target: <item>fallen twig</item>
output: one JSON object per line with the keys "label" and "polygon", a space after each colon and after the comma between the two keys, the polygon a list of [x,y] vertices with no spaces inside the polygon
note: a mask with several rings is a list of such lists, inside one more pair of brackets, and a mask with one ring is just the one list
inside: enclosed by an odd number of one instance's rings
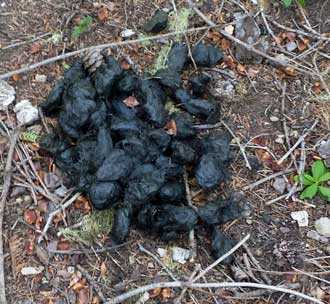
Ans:
{"label": "fallen twig", "polygon": [[[252,45],[246,43],[242,41],[231,35],[224,30],[219,30],[218,28],[218,32],[228,39],[243,47],[247,50],[265,58],[274,63],[275,63],[288,67],[290,67],[301,73],[311,76],[316,76],[316,73],[310,71],[306,69],[300,68],[278,59],[270,56],[267,54],[257,49]],[[196,14],[200,16],[208,25],[213,26],[215,25],[215,23],[203,14],[195,5],[191,0],[186,0],[186,1],[190,7],[194,10]]]}
{"label": "fallen twig", "polygon": [[256,187],[262,184],[279,176],[283,176],[282,175],[291,173],[295,171],[295,169],[291,168],[278,172],[273,174],[265,177],[255,182],[250,184],[243,187],[242,190],[246,191],[247,190],[251,190]]}
{"label": "fallen twig", "polygon": [[12,177],[12,161],[16,143],[19,137],[19,132],[15,132],[10,138],[10,144],[8,152],[4,175],[3,188],[0,200],[0,303],[5,304],[7,303],[6,298],[5,282],[4,269],[4,261],[3,244],[2,231],[4,211],[5,205],[10,188],[11,181]]}
{"label": "fallen twig", "polygon": [[77,265],[77,268],[82,274],[93,288],[96,292],[98,296],[102,302],[106,302],[106,299],[101,290],[99,286],[91,276],[86,269],[79,265]]}
{"label": "fallen twig", "polygon": [[40,243],[43,238],[46,234],[49,228],[52,221],[57,214],[65,209],[71,205],[71,204],[82,194],[78,192],[73,196],[66,202],[57,209],[51,213],[50,214],[48,218],[44,228],[38,240],[38,243]]}
{"label": "fallen twig", "polygon": [[141,251],[152,257],[157,263],[161,265],[168,274],[174,281],[178,281],[177,279],[170,269],[156,256],[145,248],[140,244],[139,243],[139,247],[140,251]]}
{"label": "fallen twig", "polygon": [[313,303],[324,304],[323,302],[317,299],[296,291],[281,287],[277,286],[268,285],[255,283],[243,282],[220,282],[200,283],[178,282],[161,282],[147,285],[127,292],[103,304],[116,304],[121,303],[126,300],[137,295],[145,292],[151,290],[158,288],[174,288],[178,287],[197,288],[234,288],[238,287],[255,288],[264,289],[272,291],[280,292],[293,295],[309,301]]}
{"label": "fallen twig", "polygon": [[34,42],[52,34],[52,32],[49,32],[28,40],[15,43],[14,43],[10,45],[5,46],[1,48],[0,47],[0,51],[1,51],[12,48],[23,45],[29,43]]}
{"label": "fallen twig", "polygon": [[115,42],[104,44],[88,47],[71,52],[62,54],[54,57],[49,58],[34,64],[0,75],[0,80],[8,78],[14,75],[23,73],[31,71],[39,67],[72,57],[91,50],[98,49],[104,49],[123,46],[133,44],[137,44],[142,42],[155,40],[162,39],[182,34],[195,32],[200,31],[204,31],[213,28],[220,27],[223,25],[213,25],[211,26],[205,26],[196,28],[188,29],[184,31],[180,31],[174,32],[137,39],[118,42]]}
{"label": "fallen twig", "polygon": [[277,163],[279,165],[284,162],[287,158],[298,146],[313,129],[314,129],[318,122],[318,119],[316,119],[311,127],[302,135],[300,137],[294,145],[287,152]]}

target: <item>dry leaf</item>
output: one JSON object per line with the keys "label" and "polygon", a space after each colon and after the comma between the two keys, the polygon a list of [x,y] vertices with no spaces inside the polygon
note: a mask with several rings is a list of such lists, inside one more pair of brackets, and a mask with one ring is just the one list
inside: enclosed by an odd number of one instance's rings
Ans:
{"label": "dry leaf", "polygon": [[56,224],[62,221],[63,219],[63,217],[62,212],[60,212],[56,214],[53,219],[53,222]]}
{"label": "dry leaf", "polygon": [[237,72],[242,75],[246,75],[246,70],[244,65],[240,64],[238,64],[236,68],[237,68]]}
{"label": "dry leaf", "polygon": [[57,245],[58,250],[68,250],[68,249],[70,246],[71,245],[67,242],[66,242],[62,241],[64,242],[59,242]]}
{"label": "dry leaf", "polygon": [[229,69],[230,69],[234,70],[236,66],[233,58],[231,57],[233,56],[225,55],[223,57],[223,61]]}
{"label": "dry leaf", "polygon": [[150,298],[154,298],[160,295],[161,291],[161,288],[155,288],[157,289],[153,289],[150,293],[149,292]]}
{"label": "dry leaf", "polygon": [[317,82],[317,81],[313,83],[312,90],[314,93],[314,94],[318,95],[320,94],[322,89],[321,86],[320,82]]}
{"label": "dry leaf", "polygon": [[221,47],[223,50],[224,51],[230,48],[231,47],[231,43],[227,38],[226,40],[225,38],[221,40]]}
{"label": "dry leaf", "polygon": [[162,299],[165,301],[167,301],[170,297],[170,289],[168,288],[163,288],[161,294]]}
{"label": "dry leaf", "polygon": [[35,245],[35,243],[33,239],[29,239],[31,240],[26,240],[24,243],[24,252],[28,255],[32,255],[34,251]]}
{"label": "dry leaf", "polygon": [[15,82],[19,80],[21,77],[21,75],[19,74],[14,74],[12,77]]}
{"label": "dry leaf", "polygon": [[109,13],[107,8],[106,7],[102,7],[98,12],[98,17],[100,21],[103,21],[107,18]]}
{"label": "dry leaf", "polygon": [[166,132],[170,135],[176,136],[177,132],[177,128],[175,120],[171,119],[173,120],[169,120],[165,126],[164,129],[168,131]]}
{"label": "dry leaf", "polygon": [[24,212],[24,218],[25,222],[31,225],[35,224],[37,219],[37,216],[36,212],[32,210],[26,209]]}
{"label": "dry leaf", "polygon": [[138,106],[139,104],[139,102],[137,100],[134,96],[130,96],[124,100],[123,101],[124,105],[125,103],[127,107],[134,108]]}
{"label": "dry leaf", "polygon": [[31,54],[35,54],[41,51],[41,44],[37,42],[33,44],[32,43],[31,50]]}
{"label": "dry leaf", "polygon": [[307,39],[302,39],[304,40],[298,39],[297,38],[296,43],[297,45],[299,50],[302,51],[306,49],[309,43],[309,40]]}
{"label": "dry leaf", "polygon": [[107,272],[107,268],[105,262],[103,261],[101,265],[101,277],[104,278],[105,278],[106,275],[108,271]]}
{"label": "dry leaf", "polygon": [[86,196],[80,195],[76,200],[73,206],[77,209],[79,209],[85,214],[90,213],[91,209],[88,198]]}
{"label": "dry leaf", "polygon": [[295,77],[299,75],[299,73],[294,70],[295,69],[291,67],[287,67],[286,66],[285,71],[289,76],[291,76]]}
{"label": "dry leaf", "polygon": [[46,213],[48,210],[48,203],[44,200],[38,200],[38,204],[36,210],[38,210],[38,211]]}
{"label": "dry leaf", "polygon": [[276,161],[271,154],[267,151],[261,149],[257,149],[256,148],[255,153],[260,162],[265,163],[263,164],[269,165],[272,169],[276,171],[280,171],[284,169],[285,165],[284,164],[278,165]]}
{"label": "dry leaf", "polygon": [[81,304],[88,304],[89,302],[89,292],[88,288],[83,288],[78,291],[78,303]]}
{"label": "dry leaf", "polygon": [[95,295],[94,297],[93,295],[92,304],[100,304],[100,298],[99,297]]}
{"label": "dry leaf", "polygon": [[41,212],[39,210],[35,210],[36,216],[37,216],[35,224],[35,227],[40,230],[41,229],[42,229],[45,223],[44,219],[41,215]]}
{"label": "dry leaf", "polygon": [[77,282],[74,284],[73,284],[72,288],[74,291],[78,291],[82,289],[86,288],[86,279],[83,278],[81,279]]}
{"label": "dry leaf", "polygon": [[122,60],[121,63],[121,65],[122,69],[126,70],[130,70],[131,68],[131,67],[130,63],[126,60]]}
{"label": "dry leaf", "polygon": [[286,38],[290,41],[293,42],[295,42],[296,38],[296,34],[293,32],[286,32],[284,33]]}

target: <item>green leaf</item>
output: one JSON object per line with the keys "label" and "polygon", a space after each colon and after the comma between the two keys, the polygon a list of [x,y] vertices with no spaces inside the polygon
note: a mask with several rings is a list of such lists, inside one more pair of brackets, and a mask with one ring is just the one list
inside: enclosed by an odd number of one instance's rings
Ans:
{"label": "green leaf", "polygon": [[328,187],[319,186],[318,189],[320,194],[326,198],[328,200],[330,200],[330,188]]}
{"label": "green leaf", "polygon": [[305,6],[305,0],[296,0],[299,5],[303,7]]}
{"label": "green leaf", "polygon": [[292,0],[283,0],[283,3],[286,8],[290,7],[292,3]]}
{"label": "green leaf", "polygon": [[316,180],[310,175],[306,173],[305,172],[302,176],[302,182],[303,184],[308,186],[313,184],[316,183]]}
{"label": "green leaf", "polygon": [[320,183],[321,182],[329,181],[330,179],[330,172],[328,172],[324,174],[319,178]]}
{"label": "green leaf", "polygon": [[314,184],[308,187],[301,193],[300,198],[302,199],[309,198],[313,198],[316,194],[318,190],[318,185],[316,184]]}
{"label": "green leaf", "polygon": [[326,173],[326,169],[322,161],[320,160],[315,162],[314,162],[312,166],[312,174],[314,179],[318,181],[320,177]]}
{"label": "green leaf", "polygon": [[85,27],[85,28],[89,26],[92,22],[93,20],[91,16],[87,16],[85,17],[80,21],[79,26],[81,27]]}
{"label": "green leaf", "polygon": [[81,33],[81,30],[79,26],[75,26],[73,31],[72,33],[72,37],[73,39],[77,39]]}

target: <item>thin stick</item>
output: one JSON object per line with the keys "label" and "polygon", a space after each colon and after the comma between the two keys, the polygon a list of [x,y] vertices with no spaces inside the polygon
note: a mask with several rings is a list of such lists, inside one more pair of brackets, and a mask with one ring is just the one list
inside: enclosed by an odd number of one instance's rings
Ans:
{"label": "thin stick", "polygon": [[48,32],[36,37],[29,40],[24,41],[15,43],[10,45],[5,46],[1,48],[0,47],[0,51],[12,48],[23,45],[29,43],[34,42],[43,38],[52,34],[52,32]]}
{"label": "thin stick", "polygon": [[199,279],[204,276],[207,272],[216,266],[225,259],[236,251],[250,238],[250,234],[249,234],[246,236],[230,250],[225,254],[219,258],[214,262],[206,268],[198,275],[193,279],[192,283],[194,283]]}
{"label": "thin stick", "polygon": [[[255,266],[259,269],[262,269],[258,261],[254,256],[250,250],[247,244],[244,244],[242,245],[245,250]],[[265,282],[265,283],[269,284],[273,283],[272,282],[268,276],[264,273],[262,271],[261,276]]]}
{"label": "thin stick", "polygon": [[282,175],[291,173],[295,171],[295,169],[291,168],[278,172],[273,174],[265,177],[251,184],[247,185],[242,188],[242,190],[246,191],[247,190],[251,190],[256,187],[262,184],[279,176],[283,176]]}
{"label": "thin stick", "polygon": [[60,212],[70,206],[70,205],[82,194],[78,192],[73,196],[67,202],[62,205],[56,210],[51,213],[50,214],[48,218],[44,228],[38,240],[38,244],[40,243],[43,238],[46,234],[54,217]]}
{"label": "thin stick", "polygon": [[313,129],[314,129],[318,122],[318,119],[316,119],[311,127],[302,135],[300,137],[297,141],[291,148],[277,163],[279,165],[284,162],[287,158],[298,146]]}
{"label": "thin stick", "polygon": [[77,268],[87,280],[89,283],[93,288],[96,292],[98,296],[101,300],[102,302],[106,302],[106,299],[102,292],[100,287],[94,280],[85,268],[78,264],[77,267]]}
{"label": "thin stick", "polygon": [[12,163],[13,155],[15,150],[15,146],[19,137],[19,132],[17,132],[12,135],[10,139],[10,144],[8,152],[6,164],[5,168],[4,177],[3,188],[0,200],[0,303],[7,304],[6,297],[5,281],[4,268],[4,262],[3,243],[3,239],[2,235],[3,233],[2,229],[3,225],[3,219],[5,206],[10,187],[12,176]]}
{"label": "thin stick", "polygon": [[199,288],[235,288],[239,287],[254,288],[264,289],[288,294],[296,296],[314,303],[320,304],[324,304],[323,302],[317,299],[296,291],[276,286],[255,283],[241,282],[223,282],[199,283],[179,282],[161,282],[147,285],[127,292],[103,304],[116,304],[121,303],[126,300],[137,295],[145,292],[151,290],[158,288],[174,288],[178,287]]}
{"label": "thin stick", "polygon": [[[257,49],[252,45],[246,43],[227,33],[226,31],[222,30],[218,30],[218,32],[222,34],[225,37],[239,45],[243,47],[247,50],[265,58],[272,62],[285,66],[290,67],[304,74],[311,76],[316,76],[316,73],[302,68],[289,64],[283,61],[270,56],[263,52]],[[190,7],[194,10],[196,14],[200,16],[205,22],[211,26],[213,26],[216,24],[212,21],[201,12],[194,4],[191,0],[186,0],[186,1]]]}
{"label": "thin stick", "polygon": [[[191,194],[189,185],[187,172],[186,168],[184,168],[184,172],[183,174],[185,186],[186,194],[186,198],[189,206],[196,212],[198,211],[197,207],[194,206],[192,202]],[[191,250],[191,256],[190,260],[192,263],[197,256],[197,245],[195,236],[194,232],[194,228],[189,231],[189,242]]]}
{"label": "thin stick", "polygon": [[178,280],[169,268],[156,256],[145,248],[140,244],[139,243],[139,247],[140,251],[141,251],[152,257],[155,261],[163,267],[168,274],[174,281],[178,281]]}
{"label": "thin stick", "polygon": [[72,57],[91,50],[98,49],[103,49],[123,46],[127,45],[136,44],[143,42],[167,38],[178,35],[186,33],[190,33],[194,32],[203,31],[222,26],[223,25],[214,25],[212,26],[206,26],[195,28],[189,29],[184,31],[180,31],[174,32],[137,39],[118,42],[115,42],[104,44],[88,47],[67,53],[62,54],[54,57],[49,58],[34,64],[0,75],[0,80],[9,78],[14,75],[29,72],[39,67]]}
{"label": "thin stick", "polygon": [[[174,304],[180,304],[184,296],[188,289],[187,287],[186,287],[182,289],[181,293],[178,298],[177,297],[174,301]],[[188,282],[191,282],[194,277],[200,269],[201,268],[200,264],[197,264],[194,270],[191,274],[188,279]]]}

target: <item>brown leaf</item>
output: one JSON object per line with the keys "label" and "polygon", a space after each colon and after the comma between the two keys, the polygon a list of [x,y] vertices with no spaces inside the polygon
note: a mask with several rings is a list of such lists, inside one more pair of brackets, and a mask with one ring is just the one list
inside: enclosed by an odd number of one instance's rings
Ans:
{"label": "brown leaf", "polygon": [[36,208],[38,211],[46,213],[48,210],[48,203],[44,200],[39,200],[38,203],[37,208]]}
{"label": "brown leaf", "polygon": [[165,126],[164,129],[168,131],[166,132],[170,135],[176,136],[177,132],[177,128],[175,120],[171,119],[173,120],[169,120]]}
{"label": "brown leaf", "polygon": [[137,100],[134,96],[130,96],[124,100],[123,101],[124,105],[125,103],[127,107],[134,108],[138,106],[139,104],[139,102]]}
{"label": "brown leaf", "polygon": [[103,261],[100,268],[101,268],[101,277],[104,278],[105,278],[106,275],[108,271],[106,265],[104,261]]}
{"label": "brown leaf", "polygon": [[37,42],[35,43],[33,43],[31,47],[31,54],[35,54],[41,51],[41,44]]}
{"label": "brown leaf", "polygon": [[237,68],[237,72],[242,75],[246,75],[246,70],[244,65],[240,64],[238,64],[236,68]]}
{"label": "brown leaf", "polygon": [[19,74],[14,74],[12,77],[15,82],[17,82],[21,77],[21,75]]}
{"label": "brown leaf", "polygon": [[149,292],[150,298],[154,298],[160,295],[161,291],[161,288],[155,288],[157,289],[153,289],[150,293]]}
{"label": "brown leaf", "polygon": [[231,43],[230,40],[224,38],[224,39],[221,40],[221,47],[223,50],[224,51],[230,48],[231,47]]}
{"label": "brown leaf", "polygon": [[96,294],[94,297],[93,295],[92,304],[100,304],[100,299]]}
{"label": "brown leaf", "polygon": [[57,245],[58,250],[68,250],[68,249],[70,246],[69,242],[62,241],[64,242],[59,242]]}
{"label": "brown leaf", "polygon": [[309,40],[307,39],[297,39],[296,42],[297,45],[299,50],[302,51],[306,49],[309,43]]}
{"label": "brown leaf", "polygon": [[37,215],[35,211],[33,210],[26,209],[24,212],[24,218],[25,222],[31,225],[35,224],[37,219]]}
{"label": "brown leaf", "polygon": [[72,288],[74,291],[78,291],[82,289],[85,289],[86,287],[86,279],[84,278],[80,280],[72,286]]}
{"label": "brown leaf", "polygon": [[24,252],[28,255],[32,255],[34,251],[35,246],[35,242],[34,239],[28,239],[30,240],[26,240],[24,244]]}
{"label": "brown leaf", "polygon": [[36,220],[35,227],[40,230],[42,227],[43,229],[44,223],[45,225],[45,221],[44,219],[42,215],[41,217],[41,212],[39,210],[35,210],[36,216],[37,216]]}
{"label": "brown leaf", "polygon": [[233,56],[224,55],[223,57],[223,61],[229,69],[233,69],[231,70],[235,69],[236,65],[233,58],[231,57]]}
{"label": "brown leaf", "polygon": [[100,21],[103,21],[107,18],[109,13],[107,8],[106,7],[102,7],[98,12],[98,17]]}
{"label": "brown leaf", "polygon": [[291,67],[287,67],[286,66],[285,71],[289,76],[291,76],[295,77],[299,75],[299,73],[294,70],[295,69]]}
{"label": "brown leaf", "polygon": [[320,82],[314,82],[312,88],[312,92],[313,90],[314,94],[318,95],[320,94],[322,90]]}
{"label": "brown leaf", "polygon": [[86,196],[80,195],[76,200],[73,206],[78,209],[79,209],[85,214],[89,213],[91,210],[91,206],[90,206],[88,198]]}
{"label": "brown leaf", "polygon": [[126,60],[125,59],[121,61],[121,65],[122,69],[126,70],[130,70],[131,68],[131,67],[130,63]]}
{"label": "brown leaf", "polygon": [[56,214],[53,219],[53,222],[57,224],[58,223],[62,221],[63,220],[63,216],[61,212],[60,212]]}
{"label": "brown leaf", "polygon": [[170,297],[170,289],[168,288],[163,288],[161,294],[162,299],[165,301],[167,301]]}
{"label": "brown leaf", "polygon": [[293,32],[287,32],[286,31],[285,36],[289,41],[294,42],[295,42],[296,38],[296,34]]}
{"label": "brown leaf", "polygon": [[280,171],[284,169],[285,165],[284,164],[278,165],[276,161],[271,154],[267,151],[261,149],[257,149],[256,148],[255,153],[260,162],[265,163],[263,164],[269,165],[272,169],[276,171]]}
{"label": "brown leaf", "polygon": [[81,304],[88,304],[89,302],[89,292],[88,288],[83,288],[78,291],[78,303]]}

